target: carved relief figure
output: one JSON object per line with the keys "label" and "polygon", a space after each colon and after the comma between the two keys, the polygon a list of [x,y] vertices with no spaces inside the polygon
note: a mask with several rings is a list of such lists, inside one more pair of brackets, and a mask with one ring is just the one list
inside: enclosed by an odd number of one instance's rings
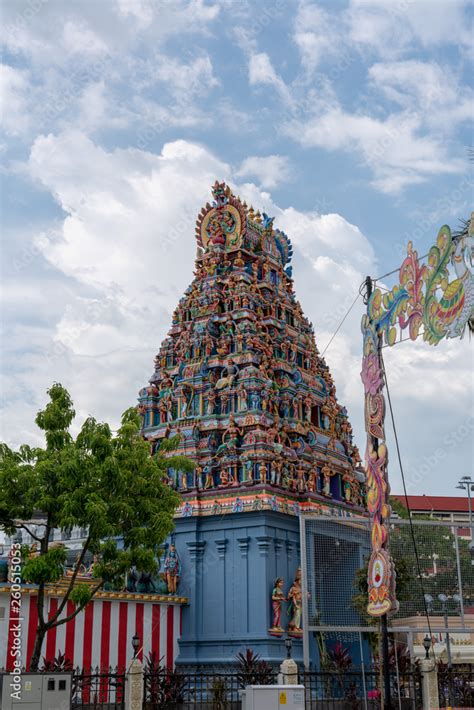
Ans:
{"label": "carved relief figure", "polygon": [[272,625],[269,631],[270,634],[275,635],[280,635],[284,633],[284,629],[282,627],[282,622],[281,618],[282,614],[282,604],[286,599],[283,589],[284,580],[279,576],[275,581],[275,582],[271,597],[272,605]]}
{"label": "carved relief figure", "polygon": [[181,572],[181,564],[179,556],[174,544],[170,544],[164,563],[164,576],[168,589],[168,594],[176,594]]}

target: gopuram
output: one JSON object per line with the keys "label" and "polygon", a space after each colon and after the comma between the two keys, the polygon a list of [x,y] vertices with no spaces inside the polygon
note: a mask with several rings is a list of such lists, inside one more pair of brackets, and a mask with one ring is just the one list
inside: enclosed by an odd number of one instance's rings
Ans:
{"label": "gopuram", "polygon": [[292,247],[286,234],[273,226],[273,219],[247,206],[225,184],[216,182],[212,188],[213,202],[202,208],[196,224],[197,253],[194,279],[176,307],[170,330],[156,357],[153,375],[139,394],[139,409],[143,418],[143,434],[156,452],[164,438],[180,435],[179,453],[196,461],[193,475],[169,469],[169,484],[179,490],[183,501],[177,513],[173,540],[180,562],[179,594],[189,598],[189,606],[184,608],[177,663],[193,668],[231,662],[236,652],[248,646],[268,661],[279,663],[285,654],[283,639],[287,633],[295,638],[294,659],[301,660],[301,591],[299,575],[299,513],[312,511],[327,516],[362,515],[365,511],[364,477],[346,410],[337,400],[333,379],[317,348],[312,327],[294,294],[291,265]]}

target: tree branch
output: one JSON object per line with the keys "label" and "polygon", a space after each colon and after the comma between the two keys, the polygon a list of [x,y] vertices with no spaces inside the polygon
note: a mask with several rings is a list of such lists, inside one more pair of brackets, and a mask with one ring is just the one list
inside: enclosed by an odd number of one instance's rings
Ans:
{"label": "tree branch", "polygon": [[96,593],[104,585],[104,580],[102,580],[91,590],[91,596],[89,600],[83,604],[80,604],[74,612],[68,616],[58,621],[51,620],[47,622],[45,626],[47,630],[54,627],[58,627],[58,626],[68,622],[72,619],[79,613],[83,610],[92,599]]}
{"label": "tree branch", "polygon": [[82,564],[87,550],[91,540],[90,535],[89,535],[84,543],[80,556],[75,565],[75,568],[71,577],[68,588],[57,610],[53,616],[50,621],[55,622],[58,618],[62,612],[67,602],[74,587],[75,581],[79,572],[80,567]]}
{"label": "tree branch", "polygon": [[31,531],[25,524],[21,523],[18,527],[25,529],[32,538],[38,542],[40,542],[41,544],[42,538],[39,537],[31,532]]}

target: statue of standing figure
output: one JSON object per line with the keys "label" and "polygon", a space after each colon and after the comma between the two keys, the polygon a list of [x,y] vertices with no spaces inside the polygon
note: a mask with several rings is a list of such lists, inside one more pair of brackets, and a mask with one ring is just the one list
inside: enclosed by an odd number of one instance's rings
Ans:
{"label": "statue of standing figure", "polygon": [[181,564],[179,556],[174,544],[171,543],[164,561],[164,578],[167,585],[169,594],[176,594],[181,572]]}
{"label": "statue of standing figure", "polygon": [[290,620],[288,626],[288,634],[299,637],[302,635],[301,621],[302,609],[302,599],[301,576],[301,568],[298,568],[296,572],[295,579],[288,593],[288,600],[290,603],[288,609],[288,613],[290,616]]}
{"label": "statue of standing figure", "polygon": [[283,591],[283,585],[284,581],[282,577],[278,577],[275,582],[271,597],[272,605],[272,625],[269,631],[270,635],[276,636],[280,636],[284,634],[284,630],[281,623],[282,607],[282,602],[287,600]]}

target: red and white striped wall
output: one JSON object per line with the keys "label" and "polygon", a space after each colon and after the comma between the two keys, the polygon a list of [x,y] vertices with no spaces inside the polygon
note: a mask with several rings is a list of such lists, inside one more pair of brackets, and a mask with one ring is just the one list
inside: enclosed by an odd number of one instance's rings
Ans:
{"label": "red and white striped wall", "polygon": [[[51,661],[61,651],[76,667],[126,667],[133,658],[132,637],[137,632],[142,644],[137,656],[144,661],[150,651],[154,651],[167,667],[173,668],[178,652],[178,639],[181,633],[181,605],[174,603],[112,599],[100,599],[92,600],[86,608],[70,621],[48,631],[42,649],[42,656]],[[8,593],[0,591],[0,609],[4,609],[0,617],[0,666],[9,670],[13,669],[14,657],[9,653],[13,646],[17,618]],[[35,595],[23,594],[21,608],[21,665],[27,668],[33,648],[38,615]],[[46,597],[48,615],[55,614],[61,597]],[[61,618],[72,613],[76,606],[69,600]]]}

